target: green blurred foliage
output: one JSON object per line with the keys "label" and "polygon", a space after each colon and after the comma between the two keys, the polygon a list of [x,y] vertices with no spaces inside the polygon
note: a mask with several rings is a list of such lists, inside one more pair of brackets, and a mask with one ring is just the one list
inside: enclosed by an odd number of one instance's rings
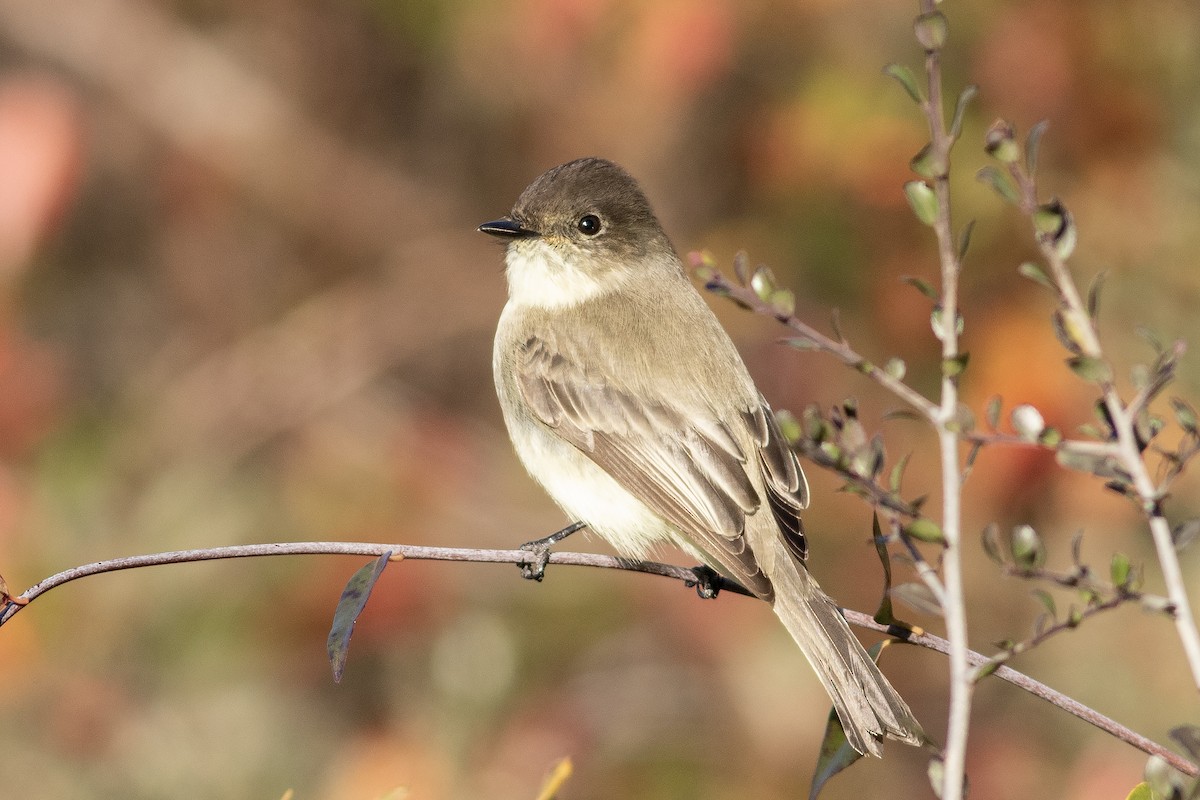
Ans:
{"label": "green blurred foliage", "polygon": [[[617,159],[640,178],[680,251],[708,248],[725,264],[742,248],[796,292],[797,314],[820,325],[835,305],[855,348],[879,362],[901,357],[915,386],[933,392],[941,373],[926,302],[899,278],[937,276],[932,238],[911,216],[902,187],[923,141],[919,117],[882,65],[921,62],[910,32],[915,2],[599,0],[285,2],[51,0],[0,4],[0,453],[0,572],[18,589],[58,569],[116,555],[252,541],[347,538],[463,546],[510,546],[557,529],[563,521],[510,455],[490,387],[490,336],[505,296],[499,254],[473,227],[504,212],[529,180],[548,166],[589,153]],[[0,632],[0,774],[11,797],[240,797],[367,798],[404,785],[414,798],[530,798],[560,756],[576,765],[563,798],[795,798],[809,785],[829,703],[766,607],[734,597],[704,603],[662,580],[552,568],[544,585],[524,584],[511,567],[401,563],[388,568],[358,625],[344,683],[332,685],[323,645],[340,588],[360,564],[328,557],[166,567],[94,578],[56,590]],[[981,85],[954,160],[955,221],[978,219],[963,279],[967,401],[979,414],[992,394],[1038,407],[1048,424],[1068,431],[1090,418],[1090,388],[1063,366],[1046,295],[1015,272],[1033,253],[1023,222],[974,177],[991,120],[1052,121],[1041,158],[1043,187],[1067,201],[1081,233],[1073,263],[1083,278],[1107,271],[1101,330],[1116,365],[1150,359],[1133,326],[1196,339],[1200,236],[1200,15],[1191,2],[949,2],[948,85]],[[973,797],[1122,797],[1141,777],[1140,755],[1014,689],[991,681],[980,686],[969,760]],[[1170,626],[1126,608],[1056,640],[1014,664],[1159,741],[1195,707],[1163,699],[1192,695]],[[1152,552],[1124,502],[1033,450],[985,451],[968,483],[968,525],[1032,523],[1044,536],[1049,562],[1066,561],[1070,534],[1086,529],[1085,557],[1102,565],[1117,548],[1146,563]],[[831,406],[854,394],[870,427],[896,402],[822,356],[777,347],[778,328],[716,303],[775,407]],[[808,525],[814,572],[843,605],[873,609],[881,586],[866,507],[817,473]],[[1024,635],[1039,607],[1024,585],[1004,580],[979,548],[966,555],[975,646]],[[828,785],[822,797],[926,796],[925,755],[892,747],[885,762],[865,760]],[[943,658],[895,647],[886,668],[936,739],[945,715]],[[913,451],[905,492],[937,494],[931,439],[912,422],[884,423],[892,457]],[[1174,500],[1180,520],[1200,513],[1182,483]],[[1191,362],[1177,391],[1195,399],[1199,373]]]}

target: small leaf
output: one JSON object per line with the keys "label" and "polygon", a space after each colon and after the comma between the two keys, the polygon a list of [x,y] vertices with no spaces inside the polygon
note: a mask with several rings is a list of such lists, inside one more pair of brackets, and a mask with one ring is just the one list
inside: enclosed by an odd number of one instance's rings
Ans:
{"label": "small leaf", "polygon": [[958,139],[961,133],[966,111],[970,103],[976,95],[978,91],[978,86],[972,84],[965,86],[958,96],[949,131],[949,136],[953,139]]}
{"label": "small leaf", "polygon": [[1126,587],[1130,579],[1131,573],[1131,564],[1129,558],[1125,554],[1117,552],[1113,554],[1110,567],[1110,577],[1111,581],[1115,587],[1120,588]]}
{"label": "small leaf", "polygon": [[1046,447],[1057,447],[1062,440],[1062,434],[1057,428],[1051,427],[1047,427],[1038,438],[1038,443]]}
{"label": "small leaf", "polygon": [[1169,400],[1173,410],[1178,424],[1184,431],[1190,434],[1196,434],[1198,429],[1198,419],[1196,411],[1192,406],[1182,399],[1177,397],[1173,397]]}
{"label": "small leaf", "polygon": [[1052,290],[1057,292],[1057,286],[1046,274],[1040,266],[1032,262],[1023,262],[1018,268],[1018,272],[1021,276],[1034,281]]}
{"label": "small leaf", "polygon": [[907,199],[914,213],[922,223],[931,226],[936,222],[939,210],[939,205],[937,197],[932,188],[923,181],[908,181],[903,187]]}
{"label": "small leaf", "polygon": [[1014,205],[1020,205],[1020,196],[1016,187],[1008,176],[992,165],[986,165],[977,172],[976,177],[979,181],[989,185],[1004,199]]}
{"label": "small leaf", "polygon": [[1182,551],[1190,545],[1200,534],[1200,518],[1193,518],[1177,524],[1172,531],[1172,539],[1174,546],[1177,551]]}
{"label": "small leaf", "polygon": [[1104,359],[1083,355],[1078,355],[1067,360],[1068,367],[1083,379],[1095,383],[1110,383],[1113,377],[1110,365]]}
{"label": "small leaf", "polygon": [[983,530],[981,536],[981,541],[985,554],[995,563],[999,566],[1004,566],[1006,561],[1001,551],[999,529],[998,525],[994,522],[987,525]]}
{"label": "small leaf", "polygon": [[1087,311],[1094,325],[1098,317],[1099,307],[1099,297],[1106,276],[1104,272],[1100,272],[1094,278],[1089,288],[1087,298]]}
{"label": "small leaf", "polygon": [[1001,395],[994,395],[989,400],[986,409],[985,418],[990,429],[996,430],[999,422],[1003,401]]}
{"label": "small leaf", "polygon": [[930,589],[925,584],[917,583],[906,583],[894,587],[891,591],[893,598],[899,600],[918,612],[934,616],[942,616],[942,610],[940,605]]}
{"label": "small leaf", "polygon": [[1025,149],[1026,159],[1026,169],[1028,174],[1032,176],[1036,174],[1039,151],[1042,138],[1049,124],[1048,120],[1041,120],[1031,128],[1027,136]]}
{"label": "small leaf", "polygon": [[944,176],[946,172],[946,165],[943,159],[936,157],[931,144],[927,142],[910,161],[910,167],[914,173],[924,178],[932,179]]}
{"label": "small leaf", "polygon": [[821,350],[821,345],[815,341],[809,338],[802,336],[797,337],[788,337],[781,340],[786,345],[795,349],[806,351]]}
{"label": "small leaf", "polygon": [[968,250],[976,221],[971,219],[964,227],[960,233],[958,243],[957,252],[957,256],[960,266],[964,260]]}
{"label": "small leaf", "polygon": [[895,494],[899,493],[904,472],[911,456],[911,453],[906,453],[892,468],[889,478],[889,487],[891,492]]}
{"label": "small leaf", "polygon": [[883,596],[873,619],[881,625],[890,625],[896,622],[890,594],[892,579],[891,563],[886,540],[883,535],[877,512],[874,512],[872,522],[872,537],[875,548],[883,568],[884,577]]}
{"label": "small leaf", "polygon": [[366,605],[372,590],[392,556],[392,551],[388,550],[377,559],[358,569],[347,583],[338,602],[330,632],[327,639],[327,652],[332,668],[335,682],[340,683],[347,662],[349,644],[357,619]]}
{"label": "small leaf", "polygon": [[945,774],[944,763],[941,758],[934,758],[930,760],[927,769],[927,776],[937,798],[942,799],[945,782]]}
{"label": "small leaf", "polygon": [[749,257],[745,250],[736,252],[733,263],[734,273],[741,285],[746,286],[749,282]]}
{"label": "small leaf", "polygon": [[918,103],[922,103],[924,99],[913,72],[908,67],[898,64],[889,64],[883,70],[885,74],[894,79],[902,86],[913,101]]}
{"label": "small leaf", "polygon": [[1032,592],[1046,610],[1047,614],[1053,619],[1057,616],[1056,604],[1052,596],[1045,590],[1037,589]]}
{"label": "small leaf", "polygon": [[1194,762],[1200,762],[1200,727],[1193,725],[1182,725],[1169,730],[1169,736],[1176,741]]}
{"label": "small leaf", "polygon": [[1081,530],[1073,536],[1071,543],[1071,548],[1072,562],[1077,568],[1082,566],[1082,560],[1081,556],[1082,548],[1083,534]]}
{"label": "small leaf", "polygon": [[937,290],[927,281],[919,277],[907,276],[901,278],[902,282],[915,288],[922,294],[931,300],[936,302],[939,298]]}
{"label": "small leaf", "polygon": [[904,534],[910,537],[927,543],[944,544],[945,540],[944,533],[938,524],[928,518],[920,517],[912,520],[902,528]]}
{"label": "small leaf", "polygon": [[778,289],[771,293],[768,301],[773,310],[782,317],[792,317],[795,311],[795,298],[792,291],[785,289]]}

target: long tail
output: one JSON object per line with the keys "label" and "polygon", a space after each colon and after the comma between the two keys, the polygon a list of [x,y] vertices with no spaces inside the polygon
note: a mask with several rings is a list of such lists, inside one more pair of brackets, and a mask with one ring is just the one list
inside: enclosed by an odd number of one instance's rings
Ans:
{"label": "long tail", "polygon": [[853,634],[837,606],[820,588],[804,566],[795,560],[780,543],[773,559],[775,568],[769,576],[774,587],[774,610],[811,664],[832,700],[849,742],[857,752],[880,756],[882,738],[896,739],[912,745],[920,745],[926,741],[925,734],[906,703],[891,685]]}

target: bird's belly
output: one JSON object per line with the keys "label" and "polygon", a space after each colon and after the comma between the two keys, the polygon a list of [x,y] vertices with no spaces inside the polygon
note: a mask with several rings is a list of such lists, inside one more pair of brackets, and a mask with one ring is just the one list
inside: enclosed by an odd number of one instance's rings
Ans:
{"label": "bird's belly", "polygon": [[534,419],[507,419],[518,456],[530,474],[572,520],[584,521],[589,529],[603,537],[623,556],[634,558],[649,558],[657,544],[669,541],[679,543],[675,528],[653,512],[581,451]]}

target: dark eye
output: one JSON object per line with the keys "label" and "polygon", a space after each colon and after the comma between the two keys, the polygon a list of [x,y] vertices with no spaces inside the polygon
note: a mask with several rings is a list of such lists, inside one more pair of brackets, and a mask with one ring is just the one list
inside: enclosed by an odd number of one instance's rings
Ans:
{"label": "dark eye", "polygon": [[577,224],[578,230],[586,236],[594,236],[600,232],[601,226],[601,220],[596,214],[586,214],[580,218]]}

